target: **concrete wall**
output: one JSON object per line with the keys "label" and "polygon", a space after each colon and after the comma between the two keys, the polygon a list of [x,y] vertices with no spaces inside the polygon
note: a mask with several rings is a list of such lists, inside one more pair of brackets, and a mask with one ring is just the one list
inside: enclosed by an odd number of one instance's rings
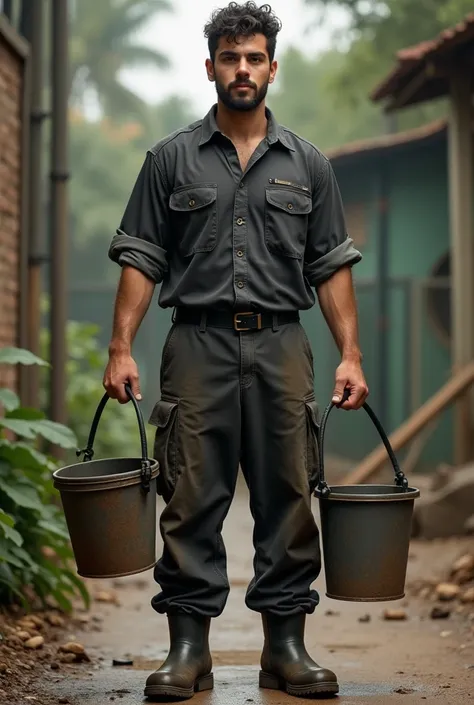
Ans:
{"label": "concrete wall", "polygon": [[[0,31],[0,347],[17,346],[19,318],[19,257],[21,197],[21,153],[22,135],[21,120],[22,98],[22,81],[23,61]],[[16,382],[14,370],[0,367],[0,386],[15,386]]]}

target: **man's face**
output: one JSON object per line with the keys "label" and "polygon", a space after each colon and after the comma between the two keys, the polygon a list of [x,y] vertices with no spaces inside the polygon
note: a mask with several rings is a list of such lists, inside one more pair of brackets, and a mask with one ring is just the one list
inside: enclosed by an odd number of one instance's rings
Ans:
{"label": "man's face", "polygon": [[262,34],[258,34],[251,37],[238,37],[236,42],[230,42],[224,36],[220,39],[215,58],[214,65],[209,58],[206,63],[209,80],[214,81],[219,98],[228,109],[238,111],[251,111],[257,108],[266,97],[269,83],[273,83],[277,69],[277,61],[270,63],[267,46],[267,38]]}

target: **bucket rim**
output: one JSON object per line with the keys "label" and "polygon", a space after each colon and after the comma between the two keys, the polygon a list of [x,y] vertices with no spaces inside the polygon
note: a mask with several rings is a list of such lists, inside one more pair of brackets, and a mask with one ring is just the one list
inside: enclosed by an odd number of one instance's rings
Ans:
{"label": "bucket rim", "polygon": [[[328,501],[369,502],[393,502],[410,501],[419,497],[421,493],[419,489],[414,487],[408,487],[404,490],[396,491],[392,491],[398,487],[392,484],[390,485],[377,484],[367,484],[362,486],[357,484],[345,485],[331,485],[329,488],[331,493],[327,496],[323,496],[322,492],[317,488],[314,493],[321,501]],[[375,494],[359,492],[350,492],[349,490],[356,488],[360,489],[361,487],[372,488],[384,488],[388,491]]]}
{"label": "bucket rim", "polygon": [[[99,459],[72,464],[59,468],[53,472],[53,477],[55,485],[62,488],[77,486],[110,484],[113,485],[121,481],[122,482],[132,481],[141,477],[142,470],[141,465],[143,461],[141,457],[119,458],[107,458]],[[102,462],[107,462],[124,461],[137,461],[137,468],[128,472],[103,475],[97,475],[90,477],[65,477],[62,473],[65,471],[78,466],[83,467],[90,465],[97,465]],[[159,462],[155,459],[150,458],[151,468],[151,479],[155,479],[159,473]]]}

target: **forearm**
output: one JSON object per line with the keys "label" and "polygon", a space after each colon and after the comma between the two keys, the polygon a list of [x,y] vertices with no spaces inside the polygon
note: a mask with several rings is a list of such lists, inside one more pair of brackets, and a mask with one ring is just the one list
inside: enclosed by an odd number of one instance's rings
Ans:
{"label": "forearm", "polygon": [[113,331],[109,349],[109,354],[130,354],[134,338],[149,307],[154,291],[155,283],[135,268],[124,265],[122,271],[116,297],[114,314]]}
{"label": "forearm", "polygon": [[359,341],[358,320],[357,308],[352,277],[351,267],[343,267],[317,288],[317,293],[321,310],[343,359],[356,362],[360,362],[362,358]]}

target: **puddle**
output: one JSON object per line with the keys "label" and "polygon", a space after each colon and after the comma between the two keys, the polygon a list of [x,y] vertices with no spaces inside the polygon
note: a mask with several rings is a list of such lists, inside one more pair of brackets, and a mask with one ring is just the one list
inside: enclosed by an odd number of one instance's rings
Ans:
{"label": "puddle", "polygon": [[[212,650],[213,666],[216,667],[260,666],[261,651],[240,651],[236,650],[228,651],[218,651]],[[147,658],[143,656],[131,656],[130,658],[133,662],[133,666],[125,666],[117,668],[117,670],[148,670],[153,671],[159,668],[166,655],[162,659],[152,658]]]}

